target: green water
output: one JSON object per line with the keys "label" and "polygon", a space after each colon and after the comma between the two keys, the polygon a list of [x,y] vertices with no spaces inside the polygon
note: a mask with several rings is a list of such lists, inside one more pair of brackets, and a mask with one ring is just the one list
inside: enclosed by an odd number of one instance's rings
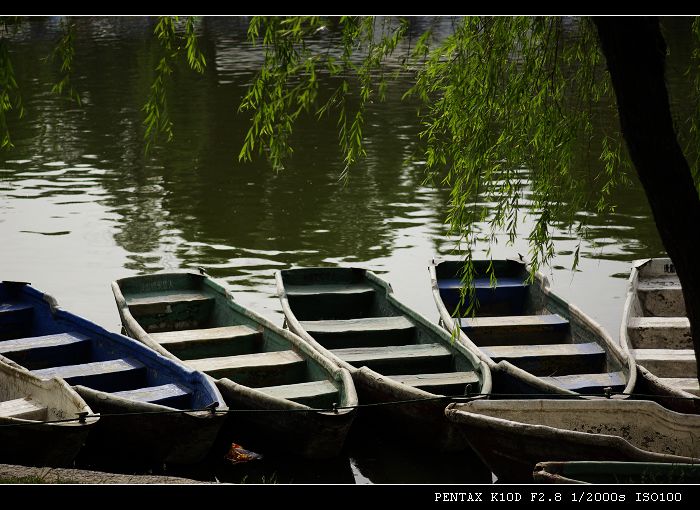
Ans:
{"label": "green water", "polygon": [[[338,151],[333,121],[303,120],[294,137],[295,154],[285,170],[277,174],[263,161],[240,165],[237,158],[249,119],[236,109],[261,60],[260,52],[245,42],[245,18],[204,18],[201,44],[209,65],[204,76],[176,70],[171,108],[176,131],[173,143],[144,156],[142,110],[159,50],[150,33],[152,20],[138,18],[79,18],[77,22],[75,82],[84,104],[81,108],[49,93],[55,72],[42,61],[57,40],[58,18],[36,18],[11,37],[11,53],[24,97],[26,116],[10,123],[16,149],[0,155],[0,273],[2,279],[27,281],[58,298],[63,307],[116,331],[120,323],[108,283],[117,278],[166,269],[201,267],[224,283],[240,302],[282,324],[281,308],[275,295],[273,272],[281,268],[318,265],[357,265],[376,271],[389,281],[400,299],[435,321],[438,317],[430,290],[427,266],[433,256],[450,254],[455,241],[445,236],[446,191],[421,185],[424,176],[420,163],[404,163],[414,150],[418,128],[414,107],[399,100],[408,82],[404,80],[390,87],[387,104],[372,105],[366,117],[367,157],[344,186],[338,179],[344,165]],[[630,188],[615,192],[616,213],[603,216],[585,210],[597,243],[583,243],[580,266],[575,274],[569,269],[577,242],[572,233],[558,232],[554,265],[546,270],[555,291],[578,305],[617,337],[630,261],[664,254],[643,192],[635,180]],[[417,445],[389,445],[364,438],[351,444],[347,456],[331,464],[306,466],[291,458],[246,473],[240,466],[211,468],[219,479],[295,481],[359,483],[378,482],[414,483],[484,481],[483,472],[472,470],[459,458],[432,456]],[[502,242],[494,247],[494,257],[527,254],[527,243],[521,237],[512,248]],[[451,22],[443,18],[437,27],[446,34]],[[526,234],[531,221],[526,218],[521,233]],[[428,21],[417,19],[416,31]]]}

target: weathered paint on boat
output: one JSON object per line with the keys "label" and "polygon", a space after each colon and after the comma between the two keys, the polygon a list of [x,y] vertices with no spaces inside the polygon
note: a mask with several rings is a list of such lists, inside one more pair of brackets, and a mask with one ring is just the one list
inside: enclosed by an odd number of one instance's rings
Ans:
{"label": "weathered paint on boat", "polygon": [[[220,393],[204,374],[196,372],[160,355],[138,342],[119,334],[109,332],[95,324],[61,309],[54,298],[22,283],[1,282],[0,288],[0,315],[4,317],[0,322],[0,354],[25,368],[41,378],[61,377],[66,380],[101,418],[89,436],[83,454],[97,461],[140,463],[193,463],[202,460],[212,446],[225,417],[206,411],[172,413],[176,410],[202,409],[216,404],[223,411],[226,407]],[[105,416],[113,413],[121,416]]]}
{"label": "weathered paint on boat", "polygon": [[446,401],[437,398],[443,396],[463,396],[465,392],[487,394],[492,390],[489,368],[464,347],[453,342],[449,334],[396,299],[389,284],[371,272],[358,268],[306,268],[279,271],[276,275],[278,292],[289,328],[326,357],[350,372],[357,387],[361,403],[389,402],[422,399],[426,401],[397,405],[379,406],[373,410],[391,420],[393,424],[385,423],[383,428],[419,437],[421,446],[447,451],[469,448],[462,432],[443,417]]}
{"label": "weathered paint on boat", "polygon": [[566,462],[541,462],[537,464],[533,473],[534,481],[542,483],[583,483],[600,484],[604,483],[625,484],[695,484],[700,483],[700,464],[608,461],[570,461]]}
{"label": "weathered paint on boat", "polygon": [[74,419],[81,413],[94,414],[86,402],[62,380],[53,378],[44,381],[9,360],[0,356],[0,463],[45,466],[69,466],[85,442],[90,429],[97,423],[98,418],[92,417],[85,418],[85,422],[41,423],[52,421]]}
{"label": "weathered paint on boat", "polygon": [[697,377],[697,366],[689,321],[686,315],[685,304],[680,283],[673,264],[668,257],[635,261],[630,275],[620,330],[620,342],[646,374],[644,385],[637,388],[635,392],[655,395],[655,399],[665,406],[680,412],[699,412],[700,404],[696,397],[700,396],[700,388]]}
{"label": "weathered paint on boat", "polygon": [[628,461],[678,463],[700,463],[700,444],[697,433],[700,428],[700,416],[677,413],[667,409],[654,402],[610,399],[590,400],[572,400],[550,399],[546,400],[508,400],[476,401],[448,406],[445,413],[449,419],[463,427],[474,449],[500,481],[531,481],[534,467],[538,462],[583,460],[592,461]]}
{"label": "weathered paint on boat", "polygon": [[[474,260],[475,273],[474,282],[478,306],[474,315],[460,302],[464,262],[460,260],[448,260],[440,262],[434,261],[429,268],[434,299],[439,311],[442,325],[449,332],[458,332],[459,340],[492,369],[495,394],[549,394],[573,397],[584,395],[603,395],[607,387],[616,392],[631,393],[637,380],[637,370],[633,359],[613,341],[605,330],[576,306],[565,301],[550,290],[547,279],[540,273],[535,274],[533,282],[528,282],[529,271],[525,263],[514,260]],[[488,268],[491,263],[497,284],[492,287]]]}
{"label": "weathered paint on boat", "polygon": [[279,449],[309,458],[330,458],[339,454],[356,413],[354,409],[340,409],[336,412],[315,410],[357,405],[357,396],[350,374],[329,361],[291,332],[283,329],[239,303],[220,285],[204,275],[190,272],[175,272],[123,278],[112,283],[112,287],[124,328],[127,333],[165,356],[179,360],[218,379],[217,384],[229,405],[236,408],[271,412],[238,413],[230,421],[230,427],[237,437],[250,438],[258,450]]}

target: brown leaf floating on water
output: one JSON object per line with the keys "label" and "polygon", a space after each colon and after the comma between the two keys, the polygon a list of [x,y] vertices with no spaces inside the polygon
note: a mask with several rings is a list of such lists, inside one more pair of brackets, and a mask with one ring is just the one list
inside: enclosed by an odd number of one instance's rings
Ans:
{"label": "brown leaf floating on water", "polygon": [[248,462],[262,458],[262,455],[256,453],[245,449],[241,446],[235,443],[232,443],[230,449],[226,454],[224,458],[229,461],[233,464],[237,464],[241,463]]}

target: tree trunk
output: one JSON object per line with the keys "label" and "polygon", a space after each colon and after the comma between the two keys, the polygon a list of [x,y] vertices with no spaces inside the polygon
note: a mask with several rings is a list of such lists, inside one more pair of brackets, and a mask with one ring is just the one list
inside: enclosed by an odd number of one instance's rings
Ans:
{"label": "tree trunk", "polygon": [[621,128],[631,158],[644,188],[663,244],[676,269],[683,290],[696,358],[700,361],[700,263],[695,249],[700,225],[700,199],[692,177],[689,165],[678,142],[672,119],[665,79],[666,44],[660,29],[658,18],[596,17],[594,19],[616,96]]}

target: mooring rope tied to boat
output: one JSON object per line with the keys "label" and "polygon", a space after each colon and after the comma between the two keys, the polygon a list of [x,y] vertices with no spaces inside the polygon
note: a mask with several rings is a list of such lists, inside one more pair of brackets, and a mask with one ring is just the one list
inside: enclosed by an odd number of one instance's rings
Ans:
{"label": "mooring rope tied to boat", "polygon": [[[26,421],[0,424],[0,427],[16,427],[77,422],[85,422],[91,418],[110,418],[145,415],[174,414],[182,414],[202,412],[207,412],[213,415],[244,413],[307,413],[311,412],[330,413],[336,413],[341,410],[347,410],[396,405],[404,405],[425,402],[447,401],[457,403],[466,402],[483,397],[515,398],[526,400],[540,398],[553,399],[578,399],[582,397],[597,397],[609,399],[614,395],[626,395],[632,397],[640,397],[650,399],[661,397],[657,395],[617,392],[610,391],[603,395],[599,394],[568,394],[554,395],[550,393],[536,394],[528,394],[526,399],[523,394],[495,393],[477,393],[461,396],[443,396],[383,402],[377,402],[347,406],[340,406],[335,404],[330,408],[282,409],[235,409],[219,410],[213,405],[198,409],[178,410],[140,411],[124,413],[105,413],[89,414],[81,412],[78,417],[57,420],[37,421]],[[700,401],[700,397],[662,396],[666,399],[689,400]]]}

